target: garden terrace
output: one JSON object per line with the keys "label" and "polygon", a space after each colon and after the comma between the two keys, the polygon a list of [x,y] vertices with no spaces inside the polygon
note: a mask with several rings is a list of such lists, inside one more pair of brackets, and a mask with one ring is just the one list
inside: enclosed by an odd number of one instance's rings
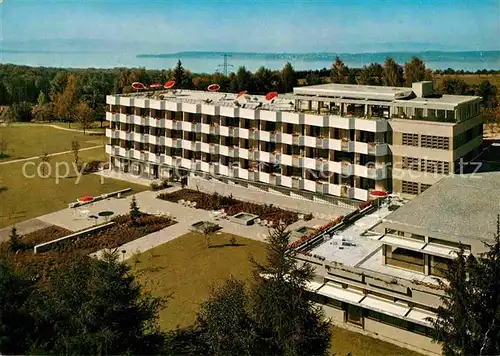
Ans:
{"label": "garden terrace", "polygon": [[224,209],[225,213],[230,216],[243,212],[256,215],[263,220],[272,221],[276,226],[281,220],[287,224],[291,224],[298,221],[298,214],[294,212],[283,210],[272,205],[262,205],[238,200],[233,198],[231,195],[227,196],[216,193],[209,194],[194,190],[188,189],[184,189],[171,193],[165,193],[161,194],[156,198],[172,202],[178,202],[181,200],[196,202],[196,207],[205,210],[219,210]]}
{"label": "garden terrace", "polygon": [[20,237],[19,246],[16,250],[12,250],[10,240],[0,244],[0,253],[10,260],[17,270],[21,270],[31,275],[44,278],[60,266],[70,264],[74,259],[84,257],[99,250],[117,248],[124,244],[165,228],[177,222],[167,217],[143,214],[137,220],[134,225],[128,215],[119,216],[113,219],[114,224],[104,230],[93,232],[58,246],[50,251],[34,254],[32,249],[35,245],[54,240],[72,234],[72,232],[55,226],[49,227]]}

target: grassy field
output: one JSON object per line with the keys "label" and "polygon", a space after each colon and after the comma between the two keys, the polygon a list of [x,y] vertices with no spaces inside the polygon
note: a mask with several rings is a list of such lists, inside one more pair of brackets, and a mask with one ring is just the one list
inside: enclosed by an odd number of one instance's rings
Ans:
{"label": "grassy field", "polygon": [[[207,249],[202,235],[189,233],[145,253],[133,257],[129,260],[136,270],[141,281],[145,283],[155,295],[162,296],[171,295],[166,308],[160,313],[160,324],[164,330],[175,329],[177,325],[184,327],[193,323],[200,303],[208,297],[212,284],[222,282],[231,276],[249,281],[252,273],[252,267],[249,261],[251,255],[258,261],[264,262],[266,254],[266,244],[236,236],[238,246],[227,245],[231,235],[222,233],[213,237],[211,243],[213,247]],[[353,356],[385,356],[390,355],[419,356],[420,354],[398,347],[388,343],[340,328],[334,328],[331,352],[337,355],[347,355],[350,351]]]}
{"label": "grassy field", "polygon": [[105,136],[85,135],[81,133],[61,130],[45,126],[23,125],[11,125],[6,127],[0,127],[0,138],[7,141],[7,152],[8,157],[0,160],[0,162],[23,158],[27,158],[41,155],[45,152],[50,153],[62,152],[71,150],[71,144],[73,140],[77,140],[80,144],[81,148],[105,144],[106,140]]}
{"label": "grassy field", "polygon": [[[147,187],[133,184],[128,182],[109,179],[104,179],[101,183],[101,177],[93,174],[84,175],[77,183],[77,176],[72,168],[67,178],[60,179],[58,185],[55,176],[55,167],[57,162],[67,162],[70,166],[73,161],[72,153],[51,158],[50,163],[53,170],[51,178],[42,178],[37,175],[33,178],[26,178],[23,174],[23,162],[0,165],[0,185],[6,188],[0,192],[0,228],[14,224],[24,220],[65,208],[71,202],[84,195],[98,195],[127,188],[132,188],[134,192],[145,190]],[[79,153],[81,161],[105,160],[106,156],[103,148],[97,148]],[[27,167],[26,172],[30,175],[34,175],[36,171],[34,167]],[[34,160],[37,165],[41,160]],[[61,174],[66,173],[61,168]]]}

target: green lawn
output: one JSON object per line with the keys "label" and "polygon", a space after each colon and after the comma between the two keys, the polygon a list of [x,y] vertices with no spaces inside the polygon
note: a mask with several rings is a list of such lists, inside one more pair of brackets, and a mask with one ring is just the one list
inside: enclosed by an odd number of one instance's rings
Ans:
{"label": "green lawn", "polygon": [[[211,243],[214,247],[206,249],[202,234],[189,233],[149,251],[131,258],[130,263],[134,265],[141,281],[145,283],[156,296],[167,296],[172,294],[165,309],[160,312],[160,324],[163,329],[170,330],[175,329],[177,325],[184,327],[193,324],[200,303],[208,297],[212,285],[228,279],[231,275],[238,279],[250,280],[252,269],[249,257],[254,256],[256,260],[264,262],[266,254],[266,244],[236,236],[239,246],[226,245],[231,235],[222,233],[213,237]],[[347,355],[350,351],[353,356],[363,355],[372,356],[400,355],[405,356],[419,356],[420,354],[395,346],[391,344],[340,328],[334,328],[331,352],[337,355]]]}
{"label": "green lawn", "polygon": [[[26,178],[23,174],[23,166],[26,162],[13,163],[0,166],[0,185],[6,189],[0,192],[0,228],[61,209],[66,208],[69,203],[84,195],[98,195],[127,188],[131,188],[135,192],[147,189],[147,187],[133,184],[128,182],[109,179],[104,179],[101,183],[101,177],[93,174],[83,175],[77,185],[77,178],[73,168],[67,178],[62,179],[56,184],[55,171],[56,163],[66,161],[70,166],[73,161],[72,153],[51,158],[50,162],[53,170],[52,176],[46,179],[37,176],[33,178]],[[79,153],[81,161],[100,160],[106,160],[106,155],[103,148],[97,148]],[[35,169],[31,166],[25,171],[30,175],[35,174]],[[35,165],[41,160],[34,160]],[[61,169],[61,175],[65,170]]]}
{"label": "green lawn", "polygon": [[7,152],[8,157],[0,160],[2,162],[9,160],[39,156],[45,152],[50,153],[62,152],[71,150],[71,144],[73,140],[77,140],[82,148],[105,144],[106,140],[105,136],[90,135],[81,133],[61,130],[54,128],[45,126],[25,125],[16,125],[18,124],[5,127],[0,127],[0,140],[8,141]]}

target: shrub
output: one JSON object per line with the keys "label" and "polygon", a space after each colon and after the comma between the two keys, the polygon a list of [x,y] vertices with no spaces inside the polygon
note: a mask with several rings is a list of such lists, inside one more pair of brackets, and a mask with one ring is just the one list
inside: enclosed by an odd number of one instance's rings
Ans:
{"label": "shrub", "polygon": [[306,214],[304,215],[304,219],[305,221],[309,221],[313,219],[313,214],[311,213]]}
{"label": "shrub", "polygon": [[235,236],[232,235],[230,239],[229,238],[229,243],[234,246],[235,244],[236,246],[236,241],[237,243]]}
{"label": "shrub", "polygon": [[92,173],[97,172],[104,162],[100,161],[93,160],[85,164],[84,171],[84,173]]}
{"label": "shrub", "polygon": [[158,187],[160,187],[158,183],[154,182],[153,181],[150,185],[150,190],[155,191],[160,190],[160,188]]}
{"label": "shrub", "polygon": [[398,209],[401,206],[394,204],[392,204],[388,206],[388,210],[390,211],[394,211]]}

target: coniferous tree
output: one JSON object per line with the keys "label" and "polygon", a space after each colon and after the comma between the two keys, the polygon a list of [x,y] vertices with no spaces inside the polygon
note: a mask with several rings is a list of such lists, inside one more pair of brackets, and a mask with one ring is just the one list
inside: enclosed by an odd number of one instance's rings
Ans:
{"label": "coniferous tree", "polygon": [[257,332],[263,340],[262,345],[270,354],[289,355],[325,355],[330,345],[330,327],[329,322],[325,320],[323,311],[309,302],[305,291],[306,283],[314,278],[314,268],[309,264],[299,264],[295,258],[297,254],[296,250],[289,247],[290,233],[283,224],[269,233],[268,242],[268,255],[266,264],[260,264],[254,261],[256,282],[251,294],[253,316],[258,330]]}
{"label": "coniferous tree", "polygon": [[297,86],[297,78],[296,73],[291,63],[287,62],[283,68],[280,74],[282,87],[281,87],[280,91],[286,93],[293,91],[293,88]]}
{"label": "coniferous tree", "polygon": [[459,254],[445,274],[448,283],[440,282],[447,295],[443,298],[443,305],[438,308],[437,319],[432,322],[434,326],[433,333],[433,339],[443,345],[443,355],[495,355],[500,354],[500,215],[497,221],[497,231],[495,235],[493,244],[487,244],[489,251],[476,257],[470,255],[466,258],[462,249]]}
{"label": "coniferous tree", "polygon": [[199,335],[205,354],[225,355],[325,355],[330,345],[330,331],[329,324],[320,308],[315,307],[308,301],[304,287],[313,276],[313,268],[308,264],[299,265],[295,259],[296,251],[289,246],[290,232],[282,225],[269,233],[268,258],[265,264],[254,263],[254,283],[250,291],[246,293],[242,282],[230,280],[213,292],[211,297],[203,305],[197,320],[196,331]]}
{"label": "coniferous tree", "polygon": [[13,268],[4,260],[0,258],[0,354],[25,354],[30,344],[30,338],[33,333],[34,321],[28,309],[28,301],[33,292],[33,283],[15,272]]}
{"label": "coniferous tree", "polygon": [[139,207],[137,203],[135,195],[134,197],[133,195],[132,200],[130,206],[129,214],[131,221],[133,225],[137,224],[137,219],[140,218],[141,214]]}
{"label": "coniferous tree", "polygon": [[184,88],[183,87],[185,80],[185,71],[180,60],[179,59],[174,70],[174,79],[176,83],[176,87],[180,88]]}

